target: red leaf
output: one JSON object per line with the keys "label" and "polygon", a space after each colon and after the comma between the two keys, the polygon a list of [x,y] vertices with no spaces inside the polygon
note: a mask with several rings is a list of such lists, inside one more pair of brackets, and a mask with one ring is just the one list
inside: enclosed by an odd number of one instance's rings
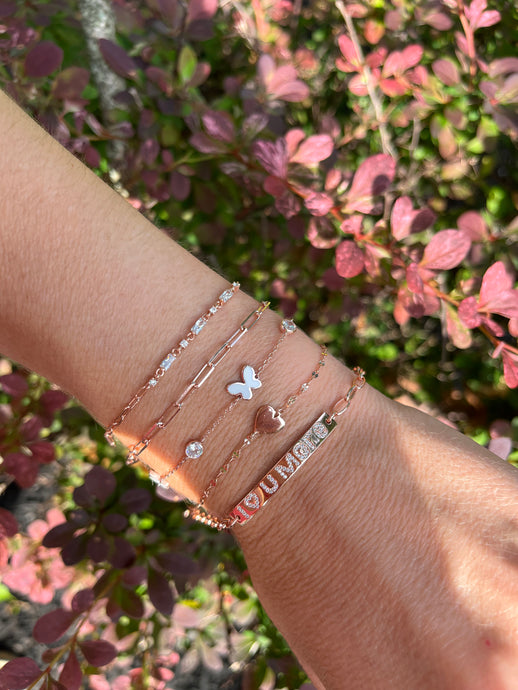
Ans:
{"label": "red leaf", "polygon": [[458,315],[462,322],[469,328],[477,328],[482,322],[482,317],[478,312],[476,298],[471,296],[461,301],[458,308]]}
{"label": "red leaf", "polygon": [[118,594],[117,600],[121,610],[130,617],[139,620],[141,620],[144,614],[144,605],[140,596],[135,592],[131,590],[121,588]]}
{"label": "red leaf", "polygon": [[460,349],[465,349],[471,346],[472,338],[470,330],[462,323],[456,310],[452,306],[447,304],[446,307],[446,326],[448,334],[456,347]]}
{"label": "red leaf", "polygon": [[336,248],[336,269],[338,274],[345,278],[350,278],[360,274],[363,270],[364,266],[364,254],[354,241],[349,240],[345,240]]}
{"label": "red leaf", "polygon": [[79,100],[83,91],[89,82],[90,76],[89,70],[79,67],[69,67],[56,76],[52,88],[53,97],[64,100]]}
{"label": "red leaf", "polygon": [[458,228],[467,234],[472,241],[482,241],[488,238],[487,226],[484,220],[480,214],[474,211],[467,211],[458,218],[457,224]]}
{"label": "red leaf", "polygon": [[299,213],[301,206],[299,199],[289,190],[287,190],[280,196],[275,198],[275,207],[283,217],[284,216],[287,220],[295,216]]}
{"label": "red leaf", "polygon": [[83,676],[80,665],[74,650],[71,650],[59,676],[59,682],[65,686],[67,690],[80,690],[82,680]]}
{"label": "red leaf", "polygon": [[332,224],[326,217],[312,217],[308,224],[307,235],[309,240],[313,247],[320,249],[327,249],[335,247],[340,241]]}
{"label": "red leaf", "polygon": [[391,230],[395,239],[400,240],[414,232],[420,232],[433,224],[436,218],[435,214],[430,209],[426,208],[415,210],[413,208],[411,199],[407,196],[397,198],[391,211]]}
{"label": "red leaf", "polygon": [[40,462],[45,464],[53,462],[55,458],[55,447],[51,442],[42,440],[30,443],[28,447],[32,454],[34,458]]}
{"label": "red leaf", "polygon": [[80,648],[88,663],[96,667],[107,665],[117,657],[117,649],[110,642],[103,640],[87,640],[79,643]]}
{"label": "red leaf", "polygon": [[170,583],[164,575],[154,569],[150,568],[148,572],[148,592],[151,602],[159,612],[166,616],[170,616],[172,612],[174,604],[174,598]]}
{"label": "red leaf", "polygon": [[518,356],[513,353],[504,350],[502,353],[504,376],[505,381],[510,388],[514,388],[518,387]]}
{"label": "red leaf", "polygon": [[389,187],[395,176],[395,161],[392,157],[385,154],[378,154],[368,158],[360,164],[356,172],[350,189],[348,195],[347,212],[354,210],[364,213],[370,213],[374,207],[373,197],[382,194]]}
{"label": "red leaf", "polygon": [[3,470],[14,476],[18,485],[22,488],[30,488],[36,480],[40,466],[38,461],[20,452],[8,453],[4,456]]}
{"label": "red leaf", "polygon": [[101,38],[99,41],[99,48],[102,56],[110,68],[121,77],[133,79],[136,75],[137,69],[136,64],[133,60],[122,47],[107,39]]}
{"label": "red leaf", "polygon": [[132,544],[122,537],[118,536],[114,538],[112,552],[110,553],[109,560],[112,565],[117,568],[126,568],[132,565],[136,558],[136,553]]}
{"label": "red leaf", "polygon": [[71,540],[78,526],[69,523],[68,521],[55,526],[46,533],[41,544],[47,548],[61,548]]}
{"label": "red leaf", "polygon": [[513,289],[513,278],[507,273],[505,265],[501,261],[497,261],[488,268],[483,276],[479,299],[480,305],[484,307],[489,303],[497,300],[501,292]]}
{"label": "red leaf", "polygon": [[263,186],[264,190],[276,198],[282,197],[282,196],[287,190],[286,183],[282,180],[277,177],[269,175],[264,181]]}
{"label": "red leaf", "polygon": [[179,201],[184,201],[189,196],[191,189],[191,184],[190,179],[175,169],[171,174],[169,182],[169,189],[173,198]]}
{"label": "red leaf", "polygon": [[46,77],[59,68],[62,62],[64,53],[60,47],[51,41],[41,41],[32,48],[26,55],[24,67],[26,76],[34,78]]}
{"label": "red leaf", "polygon": [[10,373],[12,374],[7,374],[0,377],[0,385],[4,392],[16,399],[18,399],[24,396],[28,389],[28,384],[26,379],[21,375],[17,373]]}
{"label": "red leaf", "polygon": [[412,293],[422,294],[424,287],[423,281],[419,273],[419,267],[417,263],[413,262],[406,268],[406,277],[408,288]]}
{"label": "red leaf", "polygon": [[0,508],[0,539],[7,537],[8,538],[13,537],[18,531],[18,524],[16,519],[12,513],[4,508]]}
{"label": "red leaf", "polygon": [[294,155],[290,157],[290,162],[295,163],[299,163],[305,165],[310,165],[315,164],[328,158],[333,153],[333,141],[328,134],[310,136],[301,143]]}
{"label": "red leaf", "polygon": [[304,204],[313,216],[324,216],[334,207],[334,200],[326,194],[320,193],[313,193],[305,199]]}
{"label": "red leaf", "polygon": [[449,59],[438,59],[433,62],[432,65],[433,72],[442,83],[448,86],[457,85],[460,81],[460,76],[456,65]]}
{"label": "red leaf", "polygon": [[61,608],[59,608],[45,614],[38,619],[35,624],[33,630],[33,635],[36,641],[45,644],[49,644],[56,641],[62,637],[75,620],[76,614]]}
{"label": "red leaf", "polygon": [[213,138],[217,140],[229,143],[233,142],[235,135],[235,128],[232,119],[227,112],[209,111],[202,115],[202,122],[208,134]]}
{"label": "red leaf", "polygon": [[382,73],[383,77],[387,77],[395,75],[400,75],[405,71],[413,67],[419,63],[423,54],[423,49],[421,45],[414,44],[407,47],[402,51],[394,51],[388,55],[383,67]]}
{"label": "red leaf", "polygon": [[49,414],[53,414],[63,408],[70,398],[61,390],[52,389],[47,391],[46,391],[41,395],[40,400],[45,410]]}
{"label": "red leaf", "polygon": [[34,416],[24,421],[20,428],[20,433],[23,440],[27,442],[32,441],[39,437],[40,432],[43,427],[43,423],[42,419],[38,416]]}
{"label": "red leaf", "polygon": [[113,474],[101,466],[95,466],[86,474],[84,481],[84,485],[89,493],[97,498],[101,504],[104,504],[114,491],[117,485],[116,480]]}
{"label": "red leaf", "polygon": [[7,662],[0,670],[0,687],[10,690],[23,690],[36,681],[42,674],[42,672],[36,663],[31,659],[27,657],[20,657]]}
{"label": "red leaf", "polygon": [[79,614],[84,612],[91,607],[94,602],[95,598],[94,591],[90,588],[84,588],[86,589],[79,590],[74,596],[71,603],[71,608],[74,613]]}
{"label": "red leaf", "polygon": [[453,268],[459,264],[466,256],[471,246],[471,240],[464,232],[451,229],[443,230],[435,234],[425,249],[421,265],[429,269],[438,270],[445,270]]}
{"label": "red leaf", "polygon": [[142,488],[132,488],[124,492],[120,498],[119,501],[124,510],[127,514],[140,513],[146,511],[149,507],[151,505],[152,499],[151,493],[146,489]]}

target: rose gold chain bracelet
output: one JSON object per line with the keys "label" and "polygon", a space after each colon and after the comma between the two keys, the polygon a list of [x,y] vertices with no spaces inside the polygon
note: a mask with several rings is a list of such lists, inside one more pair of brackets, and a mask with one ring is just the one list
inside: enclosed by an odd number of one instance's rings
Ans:
{"label": "rose gold chain bracelet", "polygon": [[221,518],[206,511],[203,507],[195,506],[188,509],[185,516],[190,515],[194,520],[219,530],[228,530],[237,525],[245,524],[254,516],[305,463],[328,438],[337,426],[336,418],[345,413],[349,408],[354,396],[366,383],[365,373],[360,367],[355,367],[354,371],[356,375],[346,394],[335,403],[331,413],[323,412],[285,454],[280,458],[266,475],[239,501],[225,518]]}
{"label": "rose gold chain bracelet", "polygon": [[280,431],[285,425],[285,421],[282,414],[297,401],[300,395],[308,390],[312,381],[318,378],[321,369],[325,364],[325,360],[327,356],[327,348],[322,345],[318,363],[312,372],[310,378],[300,385],[296,392],[289,395],[278,409],[269,404],[261,406],[257,411],[255,418],[253,431],[243,439],[240,445],[234,449],[227,460],[219,469],[201,495],[198,506],[202,507],[209,496],[217,485],[221,477],[228,472],[231,465],[240,458],[242,451],[261,435],[274,433]]}
{"label": "rose gold chain bracelet", "polygon": [[233,296],[239,290],[240,284],[236,281],[220,295],[213,305],[198,318],[183,339],[165,355],[152,376],[141,386],[114,421],[108,426],[104,434],[105,438],[111,446],[115,446],[114,430],[120,426],[127,416],[140,402],[149,390],[157,386],[160,380],[182,353],[208,322],[212,316],[220,310]]}
{"label": "rose gold chain bracelet", "polygon": [[[186,462],[199,458],[205,452],[207,439],[242,399],[252,399],[252,389],[262,385],[259,378],[270,363],[280,346],[289,335],[295,332],[297,327],[291,319],[284,319],[280,324],[280,334],[261,364],[256,368],[246,365],[242,368],[243,382],[235,382],[228,385],[227,389],[233,398],[209,425],[198,439],[189,441],[185,446],[184,457],[170,470],[161,476],[153,470],[149,470],[149,478],[155,483],[164,488],[169,487],[169,481],[172,477]],[[250,371],[249,376],[251,383],[251,387],[247,387],[245,371]]]}
{"label": "rose gold chain bracelet", "polygon": [[213,356],[204,364],[181,394],[179,398],[168,406],[159,418],[149,428],[142,439],[130,447],[126,460],[126,464],[131,465],[137,462],[141,454],[149,445],[152,439],[172,421],[179,413],[183,407],[187,398],[196,390],[200,389],[231,350],[241,339],[245,334],[249,332],[268,308],[270,302],[262,302],[258,308],[249,314],[234,333],[221,345]]}

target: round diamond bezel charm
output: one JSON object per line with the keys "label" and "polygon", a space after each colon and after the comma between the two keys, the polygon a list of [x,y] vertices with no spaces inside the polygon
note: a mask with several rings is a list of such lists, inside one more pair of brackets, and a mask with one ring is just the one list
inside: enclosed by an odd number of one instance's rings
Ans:
{"label": "round diamond bezel charm", "polygon": [[203,446],[201,442],[195,440],[188,443],[185,448],[185,454],[188,458],[193,459],[197,459],[202,455],[204,450]]}

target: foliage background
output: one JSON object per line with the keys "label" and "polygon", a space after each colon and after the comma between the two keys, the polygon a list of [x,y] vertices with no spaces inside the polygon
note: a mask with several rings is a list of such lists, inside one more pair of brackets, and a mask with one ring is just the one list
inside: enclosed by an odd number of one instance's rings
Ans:
{"label": "foliage background", "polygon": [[[277,307],[340,357],[367,368],[370,382],[385,393],[438,415],[510,461],[517,463],[518,295],[515,285],[517,257],[518,13],[514,2],[473,0],[331,2],[315,0],[148,0],[144,2],[92,0],[19,3],[2,0],[0,7],[0,85],[59,140],[139,210],[195,254],[260,299],[272,296]],[[48,512],[21,532],[12,512],[0,507],[0,563],[4,604],[13,616],[25,600],[55,605],[34,627],[34,655],[7,663],[0,676],[12,688],[174,688],[175,674],[201,666],[230,674],[240,688],[311,688],[261,608],[233,540],[184,521],[182,505],[151,489],[144,475],[124,467],[121,454],[106,445],[101,430],[75,404],[38,377],[2,359],[0,382],[0,451],[5,481],[27,488],[35,482],[43,464],[57,463],[59,490]]]}

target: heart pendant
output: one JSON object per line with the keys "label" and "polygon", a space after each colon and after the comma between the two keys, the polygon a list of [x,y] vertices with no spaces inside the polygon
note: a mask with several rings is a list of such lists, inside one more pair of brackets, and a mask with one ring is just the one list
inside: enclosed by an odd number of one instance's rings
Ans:
{"label": "heart pendant", "polygon": [[261,433],[274,433],[285,427],[285,421],[277,411],[271,405],[264,405],[259,408],[256,414],[255,420],[254,431]]}

